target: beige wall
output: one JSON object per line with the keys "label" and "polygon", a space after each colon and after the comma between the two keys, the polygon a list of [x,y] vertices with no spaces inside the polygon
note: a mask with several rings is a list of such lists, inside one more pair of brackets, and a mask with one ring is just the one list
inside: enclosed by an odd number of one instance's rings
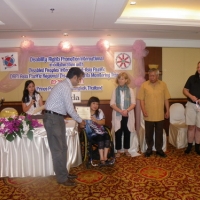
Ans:
{"label": "beige wall", "polygon": [[196,71],[197,64],[200,60],[200,49],[198,48],[163,48],[162,51],[162,65],[163,73],[162,78],[164,82],[166,82],[167,85],[172,98],[184,98],[186,97],[182,94],[182,90],[186,82],[190,75],[193,75]]}

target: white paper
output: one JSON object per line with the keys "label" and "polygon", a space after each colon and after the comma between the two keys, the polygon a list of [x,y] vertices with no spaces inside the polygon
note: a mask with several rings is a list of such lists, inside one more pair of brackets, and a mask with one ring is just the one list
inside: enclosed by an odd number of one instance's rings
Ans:
{"label": "white paper", "polygon": [[87,120],[91,120],[91,118],[90,107],[87,107],[77,106],[75,107],[78,114],[82,119]]}

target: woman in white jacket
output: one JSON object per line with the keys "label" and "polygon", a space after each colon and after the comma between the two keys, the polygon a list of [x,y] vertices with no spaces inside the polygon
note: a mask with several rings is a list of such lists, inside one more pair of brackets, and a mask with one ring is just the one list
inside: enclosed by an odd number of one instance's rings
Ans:
{"label": "woman in white jacket", "polygon": [[136,104],[135,96],[133,91],[134,90],[127,86],[130,82],[130,78],[126,72],[122,72],[116,77],[116,82],[118,85],[115,90],[114,90],[111,98],[110,105],[113,109],[112,116],[112,129],[114,130],[115,134],[115,147],[117,151],[116,156],[116,157],[120,157],[120,153],[122,148],[122,134],[124,134],[124,141],[123,146],[125,153],[125,155],[130,156],[131,156],[128,150],[130,147],[130,134],[135,131],[135,121],[134,108]]}

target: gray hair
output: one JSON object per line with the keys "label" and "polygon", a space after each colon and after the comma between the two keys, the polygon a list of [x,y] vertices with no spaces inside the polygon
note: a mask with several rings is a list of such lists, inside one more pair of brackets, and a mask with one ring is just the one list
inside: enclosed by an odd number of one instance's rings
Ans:
{"label": "gray hair", "polygon": [[158,74],[159,76],[159,70],[155,68],[151,68],[150,70],[149,68],[148,74],[152,73],[150,72],[155,72],[157,76]]}

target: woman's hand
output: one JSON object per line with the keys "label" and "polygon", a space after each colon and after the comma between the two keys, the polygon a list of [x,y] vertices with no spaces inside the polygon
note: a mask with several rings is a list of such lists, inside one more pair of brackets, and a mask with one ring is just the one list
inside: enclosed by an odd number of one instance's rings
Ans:
{"label": "woman's hand", "polygon": [[123,115],[121,116],[127,117],[128,115],[128,111],[126,110],[122,110],[121,114]]}
{"label": "woman's hand", "polygon": [[97,121],[96,117],[92,116],[91,115],[91,120],[96,123],[97,123]]}
{"label": "woman's hand", "polygon": [[33,104],[37,101],[33,99],[32,98],[31,105],[35,105]]}

